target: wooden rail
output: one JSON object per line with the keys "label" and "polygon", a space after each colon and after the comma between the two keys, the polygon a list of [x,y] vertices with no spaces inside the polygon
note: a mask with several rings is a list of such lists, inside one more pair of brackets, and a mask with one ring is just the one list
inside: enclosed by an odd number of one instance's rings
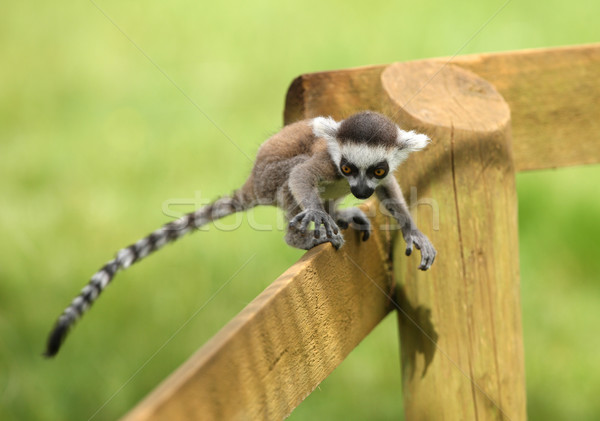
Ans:
{"label": "wooden rail", "polygon": [[125,420],[230,419],[281,419],[288,415],[348,354],[392,308],[398,311],[406,419],[526,419],[525,392],[520,307],[515,171],[600,162],[600,45],[457,57],[452,60],[438,59],[304,75],[294,80],[287,95],[285,123],[322,114],[342,118],[365,108],[383,112],[405,127],[425,131],[434,141],[427,151],[406,161],[397,174],[407,194],[415,186],[419,197],[429,200],[417,210],[418,224],[440,251],[432,270],[422,273],[403,254],[402,239],[394,232],[378,230],[388,222],[372,200],[366,206],[375,219],[373,239],[361,244],[351,232],[347,234],[347,244],[338,252],[326,244],[313,249],[272,284],[181,367],[126,416]]}
{"label": "wooden rail", "polygon": [[[178,420],[201,419],[213,420],[246,419],[283,419],[334,370],[358,344],[393,308],[387,297],[392,293],[391,267],[388,263],[390,241],[384,237],[389,233],[376,230],[368,242],[361,242],[357,233],[347,233],[344,248],[336,254],[328,243],[313,249],[274,282],[135,409],[125,418],[131,420]],[[380,214],[374,226],[378,227],[387,221]],[[372,214],[374,209],[366,209],[367,214]]]}

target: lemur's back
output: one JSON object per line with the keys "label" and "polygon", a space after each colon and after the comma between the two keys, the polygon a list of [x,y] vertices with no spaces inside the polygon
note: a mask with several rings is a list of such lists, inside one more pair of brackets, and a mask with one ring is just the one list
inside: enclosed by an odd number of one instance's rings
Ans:
{"label": "lemur's back", "polygon": [[[316,137],[310,124],[311,120],[303,120],[284,127],[281,131],[266,140],[259,148],[251,177],[242,189],[247,192],[251,188],[255,200],[262,204],[279,205],[277,195],[281,193],[280,189],[284,187],[292,169],[301,162],[306,160],[315,155],[328,154],[326,140]],[[327,169],[328,173],[336,174],[332,163],[331,170]]]}
{"label": "lemur's back", "polygon": [[309,123],[312,120],[303,120],[286,126],[280,131],[272,136],[263,143],[259,149],[257,154],[255,166],[259,166],[271,161],[275,160],[279,161],[302,155],[313,155],[318,152],[326,150],[326,141],[315,136]]}

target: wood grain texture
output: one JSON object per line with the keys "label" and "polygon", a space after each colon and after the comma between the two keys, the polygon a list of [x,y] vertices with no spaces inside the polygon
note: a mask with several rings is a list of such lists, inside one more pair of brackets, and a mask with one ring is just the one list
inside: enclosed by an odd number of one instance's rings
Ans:
{"label": "wood grain texture", "polygon": [[331,115],[341,119],[345,118],[358,111],[369,109],[378,109],[380,105],[380,99],[383,94],[379,77],[385,68],[381,66],[371,66],[353,69],[309,74],[300,76],[293,81],[286,96],[286,105],[284,113],[284,120],[286,124],[306,118],[324,115]]}
{"label": "wood grain texture", "polygon": [[[514,158],[516,169],[520,171],[600,162],[600,44],[593,45],[462,56],[451,59],[441,58],[417,61],[416,63],[434,63],[440,70],[448,63],[470,70],[494,85],[509,105],[512,114]],[[353,110],[366,109],[381,110],[386,96],[382,89],[380,77],[388,66],[368,67],[303,75],[294,81],[288,95],[285,114],[286,121],[293,121],[302,118],[334,113],[342,118],[348,116]]]}
{"label": "wood grain texture", "polygon": [[415,187],[421,201],[427,200],[415,216],[418,225],[431,239],[439,254],[431,271],[419,272],[404,256],[404,242],[400,235],[395,238],[394,270],[399,287],[398,295],[404,403],[407,420],[476,420],[525,419],[525,388],[520,303],[515,175],[510,138],[510,112],[507,104],[493,86],[473,73],[451,64],[440,70],[435,62],[411,62],[388,66],[381,77],[383,87],[388,96],[388,105],[381,106],[402,125],[428,134],[434,140],[425,152],[411,158],[399,169],[397,175],[405,191]]}
{"label": "wood grain texture", "polygon": [[[376,228],[387,220],[380,214],[376,219],[374,235],[366,242],[360,242],[356,231],[346,231],[346,245],[337,251],[328,243],[309,251],[302,259],[283,274],[161,385],[126,416],[124,420],[230,420],[283,419],[343,361],[348,354],[390,311],[391,272],[389,264],[389,241]],[[372,214],[374,208],[366,210]]]}

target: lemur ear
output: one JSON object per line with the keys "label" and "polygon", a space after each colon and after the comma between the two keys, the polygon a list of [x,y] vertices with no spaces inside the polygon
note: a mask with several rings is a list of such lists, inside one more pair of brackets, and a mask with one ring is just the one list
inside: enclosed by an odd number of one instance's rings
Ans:
{"label": "lemur ear", "polygon": [[409,155],[413,152],[421,150],[427,146],[431,139],[426,135],[417,133],[413,131],[405,131],[399,128],[397,130],[397,138],[396,140],[398,147],[393,159],[391,161],[391,167],[395,168],[408,158]]}
{"label": "lemur ear", "polygon": [[336,138],[338,130],[341,124],[340,122],[336,122],[333,118],[329,117],[315,117],[311,123],[315,136],[324,138],[328,140],[332,140]]}
{"label": "lemur ear", "polygon": [[413,152],[421,150],[427,146],[431,139],[426,135],[417,133],[414,131],[405,131],[399,128],[398,129],[397,142],[400,149],[406,152]]}

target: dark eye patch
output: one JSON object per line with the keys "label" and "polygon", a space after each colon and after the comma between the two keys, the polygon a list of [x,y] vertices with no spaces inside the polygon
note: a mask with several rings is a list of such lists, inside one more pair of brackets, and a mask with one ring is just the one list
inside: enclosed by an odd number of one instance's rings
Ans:
{"label": "dark eye patch", "polygon": [[[340,164],[340,171],[342,171],[342,174],[347,175],[354,175],[358,173],[359,172],[357,167],[349,162],[344,158],[342,157]],[[347,173],[342,170],[342,167],[346,167],[350,168],[351,172]]]}
{"label": "dark eye patch", "polygon": [[389,164],[385,161],[381,161],[375,165],[371,166],[367,169],[367,174],[372,177],[378,178],[382,178],[386,176],[388,174],[389,170]]}

